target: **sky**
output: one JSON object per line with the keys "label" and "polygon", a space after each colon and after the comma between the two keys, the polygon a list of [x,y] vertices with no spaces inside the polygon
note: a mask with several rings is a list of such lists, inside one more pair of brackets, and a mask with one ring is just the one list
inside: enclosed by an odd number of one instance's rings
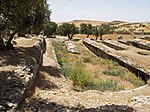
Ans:
{"label": "sky", "polygon": [[49,8],[50,8],[52,12],[51,16],[51,20],[55,22],[65,22],[75,20],[90,20],[105,21],[109,21],[118,20],[132,22],[143,22],[150,21],[150,0],[48,0]]}

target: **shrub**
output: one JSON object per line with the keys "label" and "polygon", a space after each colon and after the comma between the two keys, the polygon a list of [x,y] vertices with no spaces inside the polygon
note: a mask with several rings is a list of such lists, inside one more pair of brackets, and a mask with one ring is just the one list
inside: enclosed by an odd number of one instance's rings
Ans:
{"label": "shrub", "polygon": [[93,90],[102,90],[100,91],[111,90],[109,91],[121,90],[125,88],[122,86],[117,86],[117,83],[112,81],[113,80],[100,80],[100,81],[96,83],[92,82],[88,82],[87,84],[87,88]]}
{"label": "shrub", "polygon": [[76,62],[78,63],[74,63],[76,64],[71,66],[72,65],[66,65],[62,67],[62,72],[63,70],[64,75],[73,81],[74,85],[78,85],[84,87],[86,82],[90,79],[90,74],[85,68],[84,64],[81,62]]}
{"label": "shrub", "polygon": [[145,84],[143,80],[139,77],[138,77],[134,74],[126,74],[124,77],[124,78],[133,84],[137,87],[142,86]]}
{"label": "shrub", "polygon": [[92,61],[91,57],[84,57],[83,62],[86,63],[91,63],[93,60]]}
{"label": "shrub", "polygon": [[119,68],[108,68],[102,72],[107,75],[119,76],[123,76],[125,73],[123,69]]}

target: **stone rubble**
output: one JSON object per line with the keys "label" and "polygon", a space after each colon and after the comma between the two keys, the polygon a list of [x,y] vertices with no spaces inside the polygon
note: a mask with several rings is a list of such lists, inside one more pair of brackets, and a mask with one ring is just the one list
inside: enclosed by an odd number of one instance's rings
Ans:
{"label": "stone rubble", "polygon": [[[19,107],[21,103],[27,96],[31,90],[33,82],[37,74],[39,69],[38,69],[41,62],[44,51],[44,42],[43,38],[38,38],[38,40],[36,44],[32,47],[28,53],[29,54],[24,53],[20,54],[21,58],[17,59],[20,60],[15,65],[15,69],[14,69],[10,71],[1,70],[0,73],[0,111],[8,111],[12,112],[16,110],[15,109]],[[16,58],[17,56],[17,52],[15,56]],[[4,66],[7,68],[7,65]],[[35,56],[39,56],[38,58]],[[39,52],[39,55],[35,55],[38,54]],[[13,56],[12,58],[14,58]],[[25,54],[27,55],[24,55]]]}
{"label": "stone rubble", "polygon": [[68,51],[75,54],[79,54],[79,50],[75,44],[71,41],[65,41],[65,45],[66,45]]}

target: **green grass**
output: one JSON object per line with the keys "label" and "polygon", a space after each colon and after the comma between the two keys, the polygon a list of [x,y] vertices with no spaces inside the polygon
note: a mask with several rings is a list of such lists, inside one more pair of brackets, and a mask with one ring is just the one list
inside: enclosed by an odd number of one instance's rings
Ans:
{"label": "green grass", "polygon": [[137,87],[145,85],[145,83],[139,76],[138,78],[135,74],[127,73],[129,74],[125,74],[125,76],[123,78],[127,80],[133,84],[136,86],[134,87]]}
{"label": "green grass", "polygon": [[85,86],[85,84],[90,78],[90,73],[86,70],[85,66],[82,62],[78,62],[76,63],[74,64],[76,65],[64,65],[62,68],[62,72],[63,70],[64,75],[73,81],[74,86]]}
{"label": "green grass", "polygon": [[116,82],[114,82],[111,80],[107,80],[109,79],[105,80],[101,80],[98,82],[88,82],[86,85],[88,89],[95,90],[99,90],[104,91],[108,90],[111,91],[122,90],[125,88],[122,86],[118,86]]}
{"label": "green grass", "polygon": [[125,72],[122,67],[119,66],[118,63],[114,62],[112,62],[112,65],[109,65],[108,68],[103,71],[104,74],[107,75],[118,76],[122,76],[126,73]]}
{"label": "green grass", "polygon": [[83,60],[84,63],[92,63],[93,61],[91,57],[87,56],[88,57],[84,57]]}

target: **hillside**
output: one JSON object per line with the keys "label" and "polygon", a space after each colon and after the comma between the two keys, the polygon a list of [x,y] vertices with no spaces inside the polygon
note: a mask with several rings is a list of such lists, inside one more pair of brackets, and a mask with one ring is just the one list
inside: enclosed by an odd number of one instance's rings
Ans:
{"label": "hillside", "polygon": [[[81,23],[90,24],[92,24],[94,26],[99,25],[103,23],[107,23],[109,22],[102,21],[88,20],[74,20],[72,21],[66,22],[67,23],[72,23],[79,27]],[[60,22],[62,23],[58,23],[58,25],[60,25],[64,23],[65,22]]]}
{"label": "hillside", "polygon": [[65,22],[61,22],[56,24],[60,25],[64,23],[69,23],[73,24],[72,23],[76,25],[78,27],[79,27],[81,23],[90,24],[92,24],[92,26],[101,25],[103,23],[110,23],[111,25],[116,27],[116,31],[121,33],[122,32],[127,33],[125,32],[130,32],[130,30],[132,30],[136,33],[138,33],[142,34],[143,32],[147,34],[149,34],[150,32],[150,23],[148,22],[127,22],[123,21],[115,20],[111,22],[102,21],[90,20],[72,20],[74,21]]}

